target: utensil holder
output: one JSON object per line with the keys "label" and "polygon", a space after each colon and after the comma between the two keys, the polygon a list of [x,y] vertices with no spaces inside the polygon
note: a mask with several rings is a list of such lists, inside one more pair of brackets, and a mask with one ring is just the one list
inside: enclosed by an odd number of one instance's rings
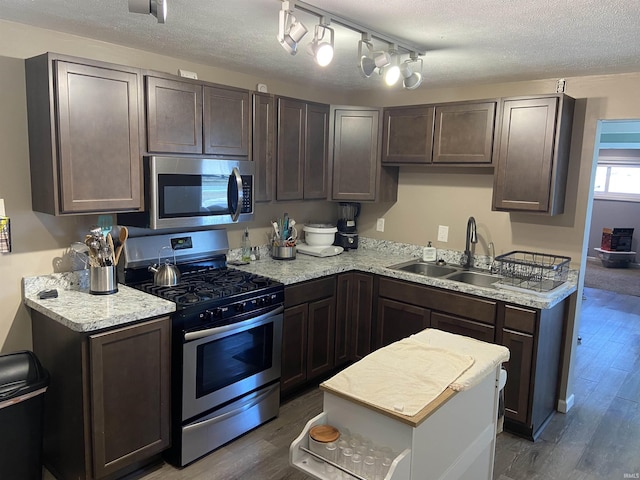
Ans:
{"label": "utensil holder", "polygon": [[101,267],[90,267],[90,293],[96,295],[106,295],[113,294],[118,292],[116,273],[114,264],[109,266]]}
{"label": "utensil holder", "polygon": [[273,259],[288,260],[292,260],[296,258],[296,246],[285,247],[287,246],[280,246],[272,245],[272,251],[271,255]]}

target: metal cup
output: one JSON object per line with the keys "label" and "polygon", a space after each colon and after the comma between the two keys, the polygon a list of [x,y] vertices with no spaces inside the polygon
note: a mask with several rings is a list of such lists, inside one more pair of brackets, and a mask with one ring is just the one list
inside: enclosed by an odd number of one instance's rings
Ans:
{"label": "metal cup", "polygon": [[117,293],[118,289],[117,285],[116,272],[114,265],[99,267],[90,266],[90,293],[96,295],[107,295]]}

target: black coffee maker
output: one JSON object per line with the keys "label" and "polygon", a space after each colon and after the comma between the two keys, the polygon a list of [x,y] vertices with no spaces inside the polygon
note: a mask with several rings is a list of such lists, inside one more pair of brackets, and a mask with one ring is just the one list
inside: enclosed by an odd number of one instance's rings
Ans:
{"label": "black coffee maker", "polygon": [[360,203],[354,202],[340,202],[338,206],[338,213],[337,230],[335,237],[334,245],[341,246],[346,250],[351,249],[356,249],[358,246],[358,237],[356,220],[360,212]]}

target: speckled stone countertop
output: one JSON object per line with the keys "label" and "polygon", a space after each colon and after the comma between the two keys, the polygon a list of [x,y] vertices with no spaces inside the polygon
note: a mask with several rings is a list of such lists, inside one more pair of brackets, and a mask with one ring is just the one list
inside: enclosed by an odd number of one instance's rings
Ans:
{"label": "speckled stone countertop", "polygon": [[[177,309],[175,303],[120,284],[118,286],[118,292],[110,295],[94,295],[89,292],[88,270],[54,274],[23,278],[24,304],[77,332],[88,332],[121,325],[128,323],[171,313]],[[48,289],[56,289],[59,297],[48,299],[38,299],[38,292]]]}
{"label": "speckled stone countertop", "polygon": [[[266,276],[288,285],[338,273],[356,270],[413,282],[507,302],[519,305],[542,309],[551,308],[577,290],[577,271],[570,271],[566,283],[549,292],[543,293],[517,291],[494,287],[483,287],[435,277],[430,277],[391,269],[387,267],[422,257],[422,247],[399,243],[360,238],[358,249],[345,251],[337,256],[320,258],[299,253],[294,260],[273,260],[265,249],[261,253],[260,260],[253,261],[247,265],[232,266],[235,268]],[[438,250],[438,257],[455,266],[459,266],[460,252],[445,250]],[[474,265],[481,269],[488,269],[489,265],[487,257],[475,257]],[[231,251],[229,257],[233,258],[235,252]]]}

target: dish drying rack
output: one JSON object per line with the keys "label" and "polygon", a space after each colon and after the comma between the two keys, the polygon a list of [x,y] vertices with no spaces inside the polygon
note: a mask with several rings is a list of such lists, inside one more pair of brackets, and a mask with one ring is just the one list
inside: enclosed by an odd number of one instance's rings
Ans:
{"label": "dish drying rack", "polygon": [[495,257],[496,266],[499,274],[503,277],[499,282],[500,286],[508,288],[512,287],[539,292],[548,292],[561,285],[568,280],[570,257],[524,251],[512,251]]}

